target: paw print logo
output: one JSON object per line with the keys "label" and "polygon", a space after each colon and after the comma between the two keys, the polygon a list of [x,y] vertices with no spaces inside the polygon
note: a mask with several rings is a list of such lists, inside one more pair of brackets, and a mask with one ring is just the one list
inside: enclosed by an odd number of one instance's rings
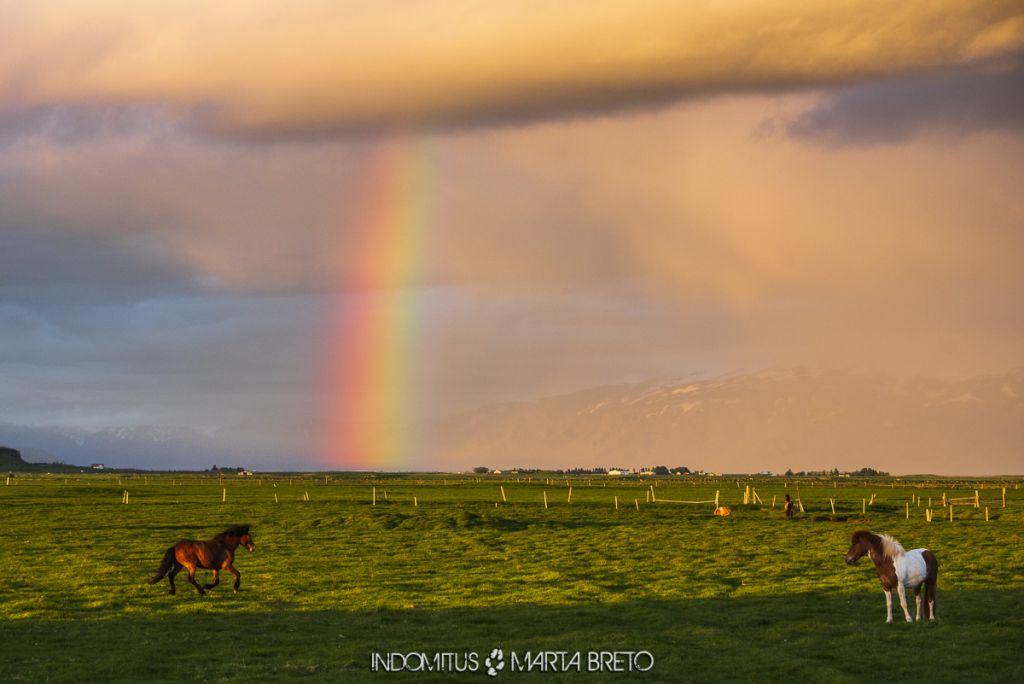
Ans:
{"label": "paw print logo", "polygon": [[504,669],[505,663],[502,649],[494,648],[485,660],[485,665],[487,668],[487,674],[492,677],[497,676],[498,672]]}

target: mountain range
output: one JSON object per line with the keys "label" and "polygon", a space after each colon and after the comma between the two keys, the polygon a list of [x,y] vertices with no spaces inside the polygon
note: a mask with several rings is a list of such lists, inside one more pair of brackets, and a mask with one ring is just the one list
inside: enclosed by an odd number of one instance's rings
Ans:
{"label": "mountain range", "polygon": [[248,466],[259,453],[249,449],[243,449],[186,427],[147,426],[137,427],[111,427],[88,429],[47,426],[27,426],[0,424],[0,444],[18,448],[26,461],[33,463],[59,463],[86,466],[101,463],[108,467],[154,470],[173,470],[178,469],[199,470],[208,469],[214,465],[227,466]]}
{"label": "mountain range", "polygon": [[446,421],[438,437],[446,461],[465,467],[557,467],[683,465],[712,472],[744,472],[873,468],[898,474],[1024,474],[1024,370],[957,381],[918,378],[901,381],[885,375],[835,370],[788,369],[699,380],[658,381],[601,387],[534,401],[489,406]]}
{"label": "mountain range", "polygon": [[[664,380],[597,387],[559,396],[491,405],[445,419],[431,427],[415,467],[433,470],[468,470],[476,466],[537,468],[681,466],[713,472],[762,472],[872,468],[897,474],[983,475],[1024,473],[1024,370],[954,381],[921,378],[900,380],[886,375],[837,370],[787,369],[703,379]],[[161,470],[240,466],[263,470],[317,468],[304,443],[286,449],[266,447],[244,435],[209,435],[184,427],[114,427],[92,430],[0,424],[0,444],[19,449],[26,461]]]}

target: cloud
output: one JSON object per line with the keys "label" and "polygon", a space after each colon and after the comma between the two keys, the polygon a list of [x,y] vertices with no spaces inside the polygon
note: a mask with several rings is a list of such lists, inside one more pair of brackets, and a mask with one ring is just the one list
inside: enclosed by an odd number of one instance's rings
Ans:
{"label": "cloud", "polygon": [[101,302],[132,303],[155,297],[195,293],[198,288],[190,267],[162,244],[145,235],[93,236],[49,228],[28,229],[8,226],[0,221],[3,248],[0,252],[0,294],[10,300],[40,302],[48,299],[69,306]]}
{"label": "cloud", "polygon": [[[785,122],[821,104],[819,91],[690,98],[659,108],[642,108],[635,96],[603,100],[601,106],[633,106],[629,112],[567,120],[567,114],[598,111],[581,99],[543,101],[546,120],[529,126],[450,129],[398,140],[400,154],[423,148],[425,214],[418,277],[375,283],[383,295],[405,286],[419,313],[413,354],[421,372],[410,391],[426,414],[627,380],[785,365],[837,365],[957,376],[1018,366],[1024,337],[1020,176],[1024,139],[1011,125],[992,126],[974,115],[966,125],[986,130],[952,145],[913,135],[902,146],[810,145],[788,136],[758,137],[751,132],[771,112]],[[183,88],[177,101],[156,87],[148,104],[108,111],[88,79],[82,81],[82,104],[39,104],[23,117],[8,108],[0,165],[0,289],[0,363],[7,383],[0,390],[0,409],[11,420],[76,424],[187,424],[223,434],[246,433],[275,446],[308,444],[325,395],[318,389],[333,309],[357,287],[365,253],[358,249],[375,160],[388,142],[356,135],[309,144],[204,138],[187,127],[200,102],[236,102],[254,76],[241,67],[220,92]],[[314,94],[299,100],[317,121],[255,106],[260,125],[246,127],[215,106],[206,114],[234,135],[306,134],[325,126],[355,126],[340,109],[319,109]],[[964,60],[1006,43],[997,30],[965,42]],[[974,66],[944,70],[953,84],[979,77]],[[940,102],[950,91],[940,69],[915,77],[943,84]],[[123,39],[96,43],[96,54],[123,51]],[[470,120],[471,107],[448,109],[449,122]],[[11,88],[2,97],[29,102],[26,89]],[[122,18],[110,17],[109,31],[120,32]],[[182,21],[167,18],[172,37]],[[499,120],[498,110],[473,121]],[[822,79],[842,79],[824,67]],[[253,74],[267,64],[253,57]]]}
{"label": "cloud", "polygon": [[900,142],[928,132],[959,136],[994,130],[1020,132],[1024,127],[1024,54],[1019,54],[1008,60],[1000,60],[943,71],[847,87],[824,94],[815,106],[786,123],[789,135],[836,145],[885,144]]}
{"label": "cloud", "polygon": [[86,2],[6,3],[0,13],[5,32],[0,61],[0,108],[15,111],[49,107],[162,103],[175,108],[209,130],[228,136],[305,137],[377,129],[450,127],[575,116],[663,104],[689,95],[741,91],[768,92],[846,83],[965,63],[1019,49],[1024,42],[1024,13],[1015,0],[974,0],[890,2],[868,0],[810,3],[786,0],[769,4],[747,0],[724,3],[624,2],[613,0],[556,6],[539,0],[518,3],[460,2],[340,3],[314,0],[297,4],[236,2],[130,3],[102,0]]}

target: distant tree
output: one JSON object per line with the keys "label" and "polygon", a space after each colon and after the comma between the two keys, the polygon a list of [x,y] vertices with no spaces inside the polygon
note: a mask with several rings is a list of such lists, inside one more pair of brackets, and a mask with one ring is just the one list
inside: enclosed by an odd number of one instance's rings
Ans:
{"label": "distant tree", "polygon": [[654,467],[652,472],[656,475],[669,475],[670,473],[669,469],[663,465],[658,466]]}
{"label": "distant tree", "polygon": [[785,476],[790,477],[794,476],[794,471],[793,473],[792,469],[787,469],[785,473]]}
{"label": "distant tree", "polygon": [[479,474],[485,474],[490,472],[490,469],[488,467],[480,466],[479,467],[475,467],[473,468],[473,472]]}
{"label": "distant tree", "polygon": [[678,474],[683,475],[688,474],[691,472],[688,467],[682,466],[678,466],[671,469],[670,472],[673,474]]}
{"label": "distant tree", "polygon": [[889,476],[889,473],[884,471],[879,471],[868,467],[866,467],[854,472],[853,475],[860,476],[880,476],[882,477]]}

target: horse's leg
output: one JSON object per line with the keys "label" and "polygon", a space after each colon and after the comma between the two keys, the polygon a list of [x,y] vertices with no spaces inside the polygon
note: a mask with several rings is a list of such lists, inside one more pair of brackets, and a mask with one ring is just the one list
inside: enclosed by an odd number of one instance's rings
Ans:
{"label": "horse's leg", "polygon": [[907,622],[913,622],[913,620],[909,613],[907,605],[905,588],[902,582],[898,582],[897,586],[900,603]]}
{"label": "horse's leg", "polygon": [[213,582],[204,585],[205,590],[210,590],[219,584],[219,570],[215,568],[216,569],[212,569],[213,577]]}
{"label": "horse's leg", "polygon": [[890,589],[884,589],[886,600],[887,617],[886,622],[887,624],[892,622],[892,597]]}
{"label": "horse's leg", "polygon": [[916,618],[915,618],[918,622],[922,620],[922,605],[924,602],[921,593],[922,584],[918,584],[914,589],[915,594],[916,612]]}
{"label": "horse's leg", "polygon": [[227,570],[233,574],[235,578],[234,585],[234,591],[238,592],[240,585],[240,572],[230,563],[225,566]]}
{"label": "horse's leg", "polygon": [[925,598],[928,605],[929,620],[937,620],[935,604],[936,586],[936,582],[932,580],[926,583],[925,594]]}
{"label": "horse's leg", "polygon": [[176,592],[174,581],[176,574],[181,570],[183,566],[175,562],[171,570],[169,571],[167,576],[169,580],[170,585],[170,589],[169,594],[174,595]]}
{"label": "horse's leg", "polygon": [[196,566],[193,564],[189,564],[185,566],[188,572],[188,582],[195,586],[199,593],[201,595],[205,594],[205,589],[196,582],[195,578]]}

